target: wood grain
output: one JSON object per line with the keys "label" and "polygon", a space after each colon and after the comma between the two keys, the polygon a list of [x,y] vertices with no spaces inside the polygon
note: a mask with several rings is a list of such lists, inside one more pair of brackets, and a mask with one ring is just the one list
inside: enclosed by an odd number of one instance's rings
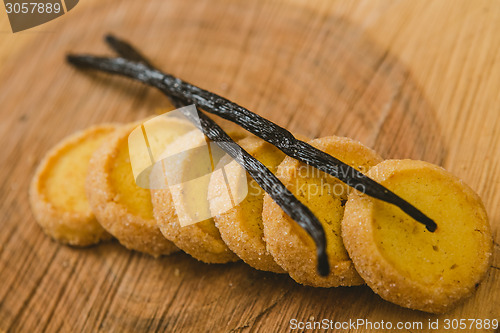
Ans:
{"label": "wood grain", "polygon": [[[0,9],[0,102],[0,136],[2,144],[0,186],[0,331],[127,332],[156,331],[200,332],[205,331],[252,332],[288,331],[291,318],[303,321],[326,318],[338,321],[367,317],[370,321],[421,321],[426,325],[429,319],[462,318],[500,318],[500,93],[500,60],[499,55],[500,3],[489,1],[333,1],[265,1],[193,0],[149,1],[87,0],[59,19],[28,31],[11,35],[5,13]],[[222,265],[204,265],[181,253],[157,260],[128,251],[115,242],[84,249],[61,246],[44,235],[31,215],[27,198],[28,182],[44,153],[64,136],[95,123],[140,119],[169,104],[161,94],[124,79],[76,71],[63,63],[66,51],[108,53],[101,39],[108,31],[131,40],[164,70],[223,95],[300,134],[311,136],[347,135],[373,147],[387,158],[415,158],[441,164],[475,189],[485,202],[495,237],[494,265],[474,296],[448,314],[437,316],[404,309],[380,299],[367,287],[318,289],[297,285],[288,277],[254,270],[241,263]]]}

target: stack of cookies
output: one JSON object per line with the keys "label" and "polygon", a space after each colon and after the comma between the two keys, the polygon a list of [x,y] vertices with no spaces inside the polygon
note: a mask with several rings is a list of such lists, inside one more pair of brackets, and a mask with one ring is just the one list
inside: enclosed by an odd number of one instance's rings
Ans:
{"label": "stack of cookies", "polygon": [[[435,313],[445,312],[471,294],[486,274],[492,256],[492,237],[486,211],[478,195],[460,180],[441,168],[426,162],[410,160],[384,160],[373,150],[354,140],[333,136],[309,140],[309,144],[350,165],[418,207],[437,223],[438,228],[433,234],[396,207],[363,194],[362,189],[354,190],[333,177],[285,155],[274,146],[245,132],[234,130],[228,131],[241,147],[271,170],[290,191],[316,215],[325,230],[330,273],[327,277],[318,275],[315,243],[292,219],[247,175],[248,195],[236,205],[194,224],[182,226],[169,188],[146,189],[137,185],[133,172],[129,152],[129,135],[140,123],[125,125],[107,124],[93,127],[70,136],[52,149],[40,163],[30,187],[30,199],[34,215],[46,234],[59,242],[75,246],[88,246],[114,237],[125,247],[157,257],[181,250],[206,263],[223,263],[242,260],[256,269],[288,274],[298,283],[318,287],[352,286],[366,284],[384,299],[408,308]],[[190,124],[180,120],[171,120],[159,134],[149,139],[165,144],[182,145],[175,140],[188,131]],[[207,196],[216,195],[224,180],[214,175],[207,183]],[[193,166],[187,162],[182,167],[187,171]]]}

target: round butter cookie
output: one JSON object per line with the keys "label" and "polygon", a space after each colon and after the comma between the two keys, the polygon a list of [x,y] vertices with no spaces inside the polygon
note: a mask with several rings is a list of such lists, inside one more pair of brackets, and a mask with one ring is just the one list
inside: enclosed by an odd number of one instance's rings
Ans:
{"label": "round butter cookie", "polygon": [[76,246],[86,246],[95,244],[102,240],[110,239],[111,235],[98,223],[92,211],[85,194],[85,179],[91,155],[117,127],[111,124],[104,124],[91,127],[67,137],[48,152],[39,165],[30,186],[30,202],[35,218],[46,234],[59,242]]}
{"label": "round butter cookie", "polygon": [[[243,185],[246,189],[237,189],[235,191],[246,190],[247,194],[242,202],[221,214],[215,215],[214,218],[215,224],[219,230],[222,238],[229,248],[247,264],[257,269],[279,273],[284,273],[283,269],[278,265],[267,251],[263,236],[262,212],[264,192],[256,182],[245,172],[247,180]],[[252,136],[239,141],[238,144],[251,155],[263,163],[271,172],[275,173],[278,165],[283,159],[285,155],[279,149],[259,138]],[[220,193],[220,188],[225,187],[226,180],[221,173],[214,173],[210,179],[209,190],[209,197],[213,197]],[[225,171],[230,175],[238,170],[232,170],[232,166],[229,164]],[[214,210],[212,204],[210,209]]]}
{"label": "round butter cookie", "polygon": [[[129,249],[149,254],[156,257],[178,251],[177,247],[162,235],[154,218],[151,200],[150,189],[138,186],[134,177],[129,152],[129,136],[133,131],[142,135],[140,129],[144,130],[153,155],[157,153],[154,148],[172,141],[193,128],[191,124],[184,120],[174,118],[156,117],[142,124],[127,125],[121,128],[106,141],[94,154],[91,159],[86,182],[86,190],[90,204],[100,224],[123,245]],[[160,130],[153,130],[158,126]]]}
{"label": "round butter cookie", "polygon": [[481,200],[475,192],[460,180],[442,168],[426,162],[410,160],[386,160],[370,170],[367,175],[411,203],[436,222],[437,230],[431,233],[422,225],[393,205],[375,199],[356,191],[350,194],[342,226],[342,233],[345,246],[359,273],[370,287],[384,299],[404,307],[434,313],[443,313],[471,294],[487,272],[492,256],[492,236],[486,212]]}
{"label": "round butter cookie", "polygon": [[[178,247],[198,260],[208,263],[223,263],[237,261],[238,257],[232,252],[222,239],[219,231],[215,225],[212,216],[208,200],[208,186],[211,175],[218,160],[222,159],[224,154],[214,143],[209,141],[200,131],[195,130],[179,138],[170,144],[165,151],[171,156],[176,156],[176,159],[168,159],[163,168],[169,175],[166,182],[169,186],[162,189],[153,189],[151,193],[155,216],[158,226],[165,237],[175,243]],[[230,131],[229,135],[234,136]]]}
{"label": "round butter cookie", "polygon": [[[279,265],[298,283],[318,287],[327,287],[361,285],[363,281],[356,271],[344,247],[341,235],[341,222],[344,212],[344,207],[350,188],[335,178],[287,156],[278,167],[277,176],[292,193],[314,213],[321,223],[325,231],[327,243],[327,252],[331,273],[324,278],[318,274],[316,268],[317,264],[316,247],[310,236],[294,221],[266,194],[264,198],[263,215],[264,235],[268,250]],[[363,172],[383,160],[377,153],[358,142],[347,138],[331,136],[308,141],[311,145],[335,157],[349,165]]]}

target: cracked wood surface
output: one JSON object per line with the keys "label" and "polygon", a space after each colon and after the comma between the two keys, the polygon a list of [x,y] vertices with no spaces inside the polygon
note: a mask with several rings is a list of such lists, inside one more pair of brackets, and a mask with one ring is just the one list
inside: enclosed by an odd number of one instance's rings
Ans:
{"label": "cracked wood surface", "polygon": [[[0,195],[0,332],[61,332],[138,332],[149,331],[186,332],[267,332],[288,331],[291,318],[305,321],[326,318],[338,321],[361,318],[373,321],[423,321],[448,318],[500,318],[499,236],[500,222],[500,63],[498,54],[500,19],[500,4],[490,1],[363,1],[348,3],[341,1],[230,1],[226,0],[110,1],[85,0],[62,18],[25,32],[11,35],[5,12],[0,10],[1,116]],[[82,250],[60,245],[45,236],[31,215],[27,198],[28,183],[44,152],[68,134],[98,122],[125,122],[143,118],[159,108],[170,107],[161,94],[130,81],[98,74],[78,72],[63,63],[66,51],[108,53],[101,39],[109,31],[130,40],[164,70],[223,95],[300,134],[311,136],[340,135],[352,137],[378,150],[386,158],[416,158],[440,164],[469,184],[484,200],[496,239],[493,267],[475,295],[450,313],[439,316],[404,309],[380,299],[367,287],[320,289],[300,286],[286,276],[253,270],[240,262],[226,265],[204,265],[181,253],[156,260],[124,249],[114,241]]]}

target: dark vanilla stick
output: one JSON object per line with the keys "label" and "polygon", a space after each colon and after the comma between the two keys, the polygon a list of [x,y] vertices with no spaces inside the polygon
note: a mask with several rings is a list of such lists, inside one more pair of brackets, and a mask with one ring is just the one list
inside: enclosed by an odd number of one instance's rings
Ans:
{"label": "dark vanilla stick", "polygon": [[[209,139],[213,141],[222,149],[242,166],[264,191],[268,193],[275,202],[312,237],[316,245],[317,251],[317,270],[320,275],[325,276],[329,274],[329,265],[326,250],[326,237],[322,225],[312,212],[295,197],[270,170],[259,161],[249,154],[229,137],[229,135],[218,125],[201,111],[197,108],[197,115],[187,112],[182,113],[206,135]],[[152,64],[129,44],[111,36],[107,36],[106,41],[111,48],[121,57],[143,63],[146,66],[153,68]],[[187,105],[178,98],[170,98],[175,107],[180,108]]]}

